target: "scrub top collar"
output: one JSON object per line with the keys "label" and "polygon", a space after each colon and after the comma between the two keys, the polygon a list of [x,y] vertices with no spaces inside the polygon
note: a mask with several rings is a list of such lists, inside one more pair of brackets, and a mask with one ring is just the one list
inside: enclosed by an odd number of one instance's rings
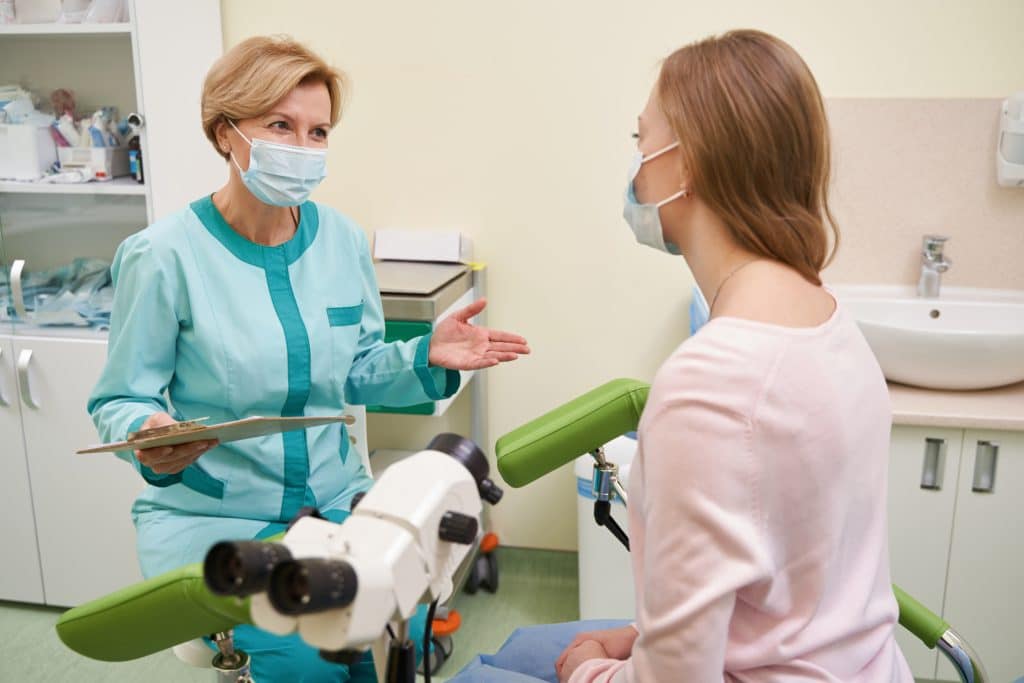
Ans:
{"label": "scrub top collar", "polygon": [[204,226],[220,243],[239,259],[251,265],[262,268],[267,262],[267,256],[273,253],[283,252],[286,263],[290,265],[299,259],[316,238],[319,225],[319,216],[316,204],[309,200],[299,207],[300,219],[294,236],[285,243],[273,247],[254,243],[235,231],[226,221],[212,199],[212,195],[208,195],[192,203],[191,208]]}

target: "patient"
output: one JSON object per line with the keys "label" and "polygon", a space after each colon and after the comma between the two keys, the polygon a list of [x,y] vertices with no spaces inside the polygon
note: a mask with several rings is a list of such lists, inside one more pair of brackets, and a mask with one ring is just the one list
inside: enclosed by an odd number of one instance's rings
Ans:
{"label": "patient", "polygon": [[638,150],[626,194],[624,215],[638,241],[688,265],[710,306],[710,322],[666,359],[655,377],[639,429],[639,447],[630,478],[630,522],[637,611],[636,625],[567,624],[520,630],[496,656],[477,658],[452,683],[511,681],[626,682],[796,681],[911,682],[912,676],[893,636],[898,612],[889,577],[886,508],[890,406],[883,374],[854,322],[823,287],[819,274],[831,258],[837,233],[827,202],[831,158],[826,117],[818,87],[806,64],[787,43],[758,31],[736,31],[683,47],[668,57],[639,120]]}

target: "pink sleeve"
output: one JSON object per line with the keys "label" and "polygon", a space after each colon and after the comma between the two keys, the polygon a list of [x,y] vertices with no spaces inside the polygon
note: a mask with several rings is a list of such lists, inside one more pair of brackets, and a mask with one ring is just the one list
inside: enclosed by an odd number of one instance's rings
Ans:
{"label": "pink sleeve", "polygon": [[760,511],[762,469],[751,450],[751,418],[762,388],[763,374],[755,372],[722,372],[706,363],[677,359],[678,365],[668,371],[661,386],[652,394],[656,401],[640,428],[641,508],[637,511],[643,523],[634,565],[640,568],[637,613],[640,633],[623,677],[637,681],[671,680],[722,681],[729,626],[739,590],[771,576],[769,546]]}
{"label": "pink sleeve", "polygon": [[626,683],[625,671],[628,661],[609,659],[591,659],[581,664],[569,679],[569,683]]}

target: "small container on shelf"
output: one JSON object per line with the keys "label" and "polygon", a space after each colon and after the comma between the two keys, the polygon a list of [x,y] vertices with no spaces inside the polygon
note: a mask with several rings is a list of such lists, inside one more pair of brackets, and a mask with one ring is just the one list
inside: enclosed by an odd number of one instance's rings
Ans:
{"label": "small container on shelf", "polygon": [[91,177],[101,181],[129,175],[130,173],[128,147],[58,147],[58,155],[62,171],[82,170],[87,178]]}

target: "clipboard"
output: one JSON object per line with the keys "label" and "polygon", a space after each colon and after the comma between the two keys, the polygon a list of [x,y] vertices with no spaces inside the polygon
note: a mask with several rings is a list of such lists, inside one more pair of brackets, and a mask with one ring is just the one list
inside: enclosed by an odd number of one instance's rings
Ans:
{"label": "clipboard", "polygon": [[179,445],[196,441],[217,440],[224,443],[285,432],[312,428],[336,423],[355,424],[355,418],[349,415],[314,417],[252,417],[208,426],[201,424],[204,418],[164,426],[129,434],[127,440],[88,447],[77,451],[76,454],[87,454],[133,450]]}

